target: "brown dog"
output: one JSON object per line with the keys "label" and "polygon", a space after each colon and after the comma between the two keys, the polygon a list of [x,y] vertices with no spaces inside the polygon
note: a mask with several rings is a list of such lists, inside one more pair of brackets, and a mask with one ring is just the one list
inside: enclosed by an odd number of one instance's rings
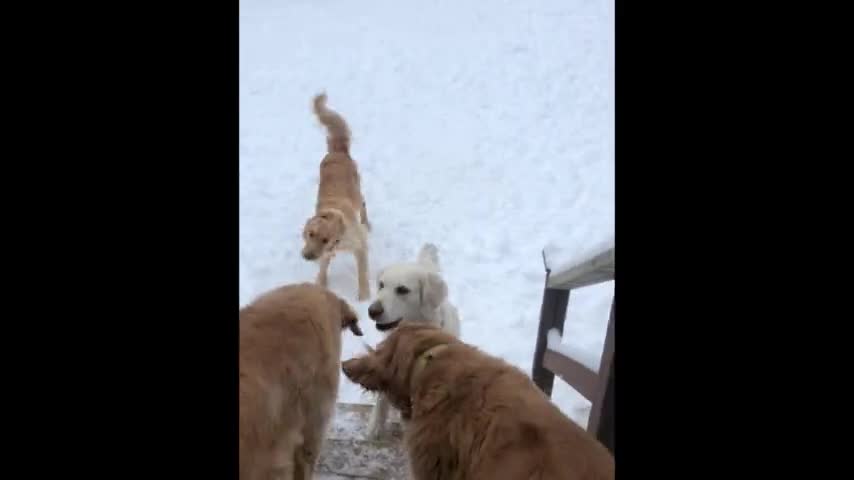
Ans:
{"label": "brown dog", "polygon": [[281,287],[260,297],[240,311],[239,394],[239,467],[241,480],[266,480],[275,478],[300,480],[312,478],[314,465],[336,400],[340,373],[341,329],[348,328],[356,335],[362,336],[356,315],[347,303],[326,289],[312,283]]}
{"label": "brown dog", "polygon": [[315,215],[306,222],[303,231],[304,246],[302,250],[303,257],[308,260],[319,260],[318,285],[327,286],[327,275],[329,264],[337,251],[351,251],[356,258],[358,274],[358,300],[366,300],[371,296],[368,277],[367,234],[370,227],[367,215],[365,202],[361,192],[360,179],[356,163],[349,155],[350,133],[347,124],[339,114],[326,107],[326,94],[319,94],[314,98],[313,109],[320,122],[326,127],[328,152],[320,164],[320,178]]}
{"label": "brown dog", "polygon": [[485,354],[435,327],[417,324],[400,326],[366,356],[345,361],[343,367],[344,375],[370,391],[382,391],[409,421],[404,434],[414,480],[594,480],[614,478],[614,460],[609,451],[595,439],[561,413],[523,372],[501,360]]}

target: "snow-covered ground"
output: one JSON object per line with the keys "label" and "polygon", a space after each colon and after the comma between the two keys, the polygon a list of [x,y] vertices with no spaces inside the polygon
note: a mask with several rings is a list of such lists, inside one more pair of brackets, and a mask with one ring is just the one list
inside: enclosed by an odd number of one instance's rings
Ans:
{"label": "snow-covered ground", "polygon": [[[282,284],[314,280],[317,266],[300,258],[300,231],[315,205],[319,163],[325,151],[324,133],[310,111],[310,98],[322,89],[328,92],[330,107],[344,115],[353,132],[352,154],[360,166],[372,230],[370,257],[371,276],[390,262],[413,259],[424,241],[437,243],[451,299],[461,313],[463,339],[530,372],[544,278],[541,249],[546,246],[570,259],[614,236],[613,92],[613,0],[435,1],[371,0],[241,0],[240,7],[240,305],[262,292]],[[601,348],[613,287],[610,283],[572,292],[563,340],[586,350]],[[355,262],[350,255],[338,255],[330,268],[330,287],[359,309],[366,342],[375,343],[381,338],[366,313],[369,302],[356,302]],[[584,425],[590,405],[558,380],[552,398],[571,417]],[[342,376],[341,402],[373,401]],[[345,334],[344,358],[362,352],[361,340]]]}

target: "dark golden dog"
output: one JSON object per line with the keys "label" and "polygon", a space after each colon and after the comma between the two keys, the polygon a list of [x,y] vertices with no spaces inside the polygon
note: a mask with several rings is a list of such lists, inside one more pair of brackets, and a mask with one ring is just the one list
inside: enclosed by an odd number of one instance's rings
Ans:
{"label": "dark golden dog", "polygon": [[605,480],[614,478],[614,460],[609,451],[587,432],[567,418],[523,372],[501,360],[485,354],[435,327],[415,324],[403,324],[367,355],[343,362],[343,371],[348,378],[369,390],[383,392],[408,422],[405,432],[413,480]]}

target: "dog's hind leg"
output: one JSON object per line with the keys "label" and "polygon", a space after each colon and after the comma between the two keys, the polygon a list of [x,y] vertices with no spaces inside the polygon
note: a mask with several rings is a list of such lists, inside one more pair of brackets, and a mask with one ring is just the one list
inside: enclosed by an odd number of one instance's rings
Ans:
{"label": "dog's hind leg", "polygon": [[335,398],[331,396],[328,400],[315,403],[310,410],[302,433],[303,439],[303,444],[298,450],[298,459],[305,474],[305,480],[313,480],[314,471],[321,452],[329,423],[334,414],[335,404]]}
{"label": "dog's hind leg", "polygon": [[268,475],[264,476],[265,480],[289,480],[303,478],[305,469],[300,459],[300,446],[303,440],[301,434],[296,430],[292,430],[282,436],[272,447],[271,451],[272,455],[270,469]]}
{"label": "dog's hind leg", "polygon": [[[307,476],[307,472],[303,461],[297,449],[294,453],[293,468],[291,477],[286,480],[310,480],[310,477]],[[282,477],[283,479],[288,477]]]}
{"label": "dog's hind leg", "polygon": [[358,274],[358,301],[364,301],[370,299],[370,288],[368,274],[368,262],[367,247],[363,247],[353,252],[356,258]]}
{"label": "dog's hind leg", "polygon": [[303,447],[301,448],[296,448],[294,452],[294,459],[293,480],[314,480],[314,467],[315,457]]}
{"label": "dog's hind leg", "polygon": [[361,219],[361,223],[365,226],[366,229],[370,231],[371,227],[370,223],[368,219],[366,207],[366,202],[363,200],[362,202],[360,214]]}
{"label": "dog's hind leg", "polygon": [[314,470],[323,445],[324,435],[326,430],[325,426],[318,432],[305,432],[304,436],[305,440],[303,446],[297,450],[295,458],[298,466],[298,471],[303,472],[303,477],[295,475],[295,480],[300,480],[303,478],[306,480],[313,480],[314,476]]}

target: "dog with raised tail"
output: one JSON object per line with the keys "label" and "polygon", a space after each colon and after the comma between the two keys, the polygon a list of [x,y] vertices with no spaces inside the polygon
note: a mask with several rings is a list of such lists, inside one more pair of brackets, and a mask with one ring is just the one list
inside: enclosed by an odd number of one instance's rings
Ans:
{"label": "dog with raised tail", "polygon": [[357,166],[349,153],[351,138],[349,127],[340,115],[326,106],[327,98],[325,93],[316,95],[313,101],[313,110],[319,121],[327,129],[327,152],[320,164],[320,178],[315,213],[304,225],[302,255],[306,260],[319,262],[319,271],[316,282],[325,288],[328,283],[328,270],[330,262],[338,251],[348,251],[353,253],[357,262],[358,298],[361,302],[370,298],[368,271],[368,233],[370,226],[367,215],[365,200],[361,191],[361,181]]}
{"label": "dog with raised tail", "polygon": [[[426,243],[422,247],[414,263],[399,263],[388,266],[379,273],[376,298],[369,307],[368,314],[375,323],[376,328],[386,336],[402,323],[420,323],[434,326],[456,337],[460,336],[460,322],[457,309],[448,301],[448,286],[442,277],[437,246],[431,243]],[[375,439],[381,435],[387,421],[389,410],[389,401],[380,393],[372,411],[367,430],[368,437]]]}

